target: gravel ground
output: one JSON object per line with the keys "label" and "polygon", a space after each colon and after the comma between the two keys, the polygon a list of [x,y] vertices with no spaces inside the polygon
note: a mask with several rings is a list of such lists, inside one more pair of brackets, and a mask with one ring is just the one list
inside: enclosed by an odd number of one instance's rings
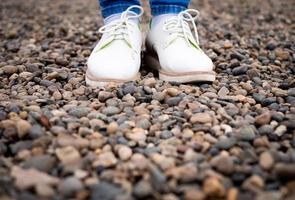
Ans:
{"label": "gravel ground", "polygon": [[[1,0],[0,7],[0,191],[0,199],[60,199],[127,200],[131,199],[194,200],[214,199],[241,200],[255,199],[266,200],[295,199],[295,44],[295,0],[219,0],[198,0],[192,2],[192,6],[200,10],[199,30],[202,46],[214,61],[218,75],[217,80],[212,84],[193,84],[181,85],[159,81],[155,73],[148,69],[148,63],[143,63],[141,81],[127,83],[119,87],[99,89],[87,87],[84,80],[85,62],[99,36],[98,29],[102,24],[96,0],[25,0]],[[145,15],[145,23],[150,15]]]}

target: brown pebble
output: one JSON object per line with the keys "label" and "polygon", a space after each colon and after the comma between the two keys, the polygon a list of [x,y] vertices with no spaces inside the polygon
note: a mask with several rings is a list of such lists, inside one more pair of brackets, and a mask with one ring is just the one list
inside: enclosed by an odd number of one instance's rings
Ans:
{"label": "brown pebble", "polygon": [[255,123],[258,125],[262,125],[269,124],[271,120],[271,116],[270,112],[266,112],[260,115],[255,118]]}
{"label": "brown pebble", "polygon": [[269,170],[273,167],[274,163],[274,159],[270,152],[266,151],[264,152],[260,155],[259,162],[260,166],[265,170]]}
{"label": "brown pebble", "polygon": [[217,178],[211,177],[206,179],[205,180],[203,186],[203,190],[207,196],[212,197],[221,198],[225,196],[226,192],[224,187]]}
{"label": "brown pebble", "polygon": [[30,123],[24,120],[19,120],[16,124],[17,131],[18,135],[19,138],[23,138],[24,137],[28,134],[29,130],[32,126]]}
{"label": "brown pebble", "polygon": [[212,119],[210,115],[207,113],[197,113],[195,114],[190,118],[190,122],[194,124],[197,123],[212,123]]}
{"label": "brown pebble", "polygon": [[107,127],[107,131],[109,134],[113,134],[117,131],[118,127],[118,124],[115,122],[111,122]]}

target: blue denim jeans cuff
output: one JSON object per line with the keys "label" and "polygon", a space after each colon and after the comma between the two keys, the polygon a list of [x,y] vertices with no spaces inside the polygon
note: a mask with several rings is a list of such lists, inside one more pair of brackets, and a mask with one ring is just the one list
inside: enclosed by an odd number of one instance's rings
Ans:
{"label": "blue denim jeans cuff", "polygon": [[153,5],[151,8],[151,13],[154,17],[155,16],[163,14],[178,13],[187,9],[187,7],[176,5]]}
{"label": "blue denim jeans cuff", "polygon": [[[105,8],[100,8],[103,10],[101,10],[103,18],[106,18],[114,14],[122,13],[123,12],[129,7],[135,4],[114,4],[116,5],[109,6]],[[132,8],[132,11],[137,13],[138,14],[139,14],[139,10],[138,9],[134,9],[134,11]]]}

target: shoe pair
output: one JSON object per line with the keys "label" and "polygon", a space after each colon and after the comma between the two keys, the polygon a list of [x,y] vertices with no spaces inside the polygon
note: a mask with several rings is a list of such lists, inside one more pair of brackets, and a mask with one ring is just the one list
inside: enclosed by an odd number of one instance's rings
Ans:
{"label": "shoe pair", "polygon": [[[176,14],[169,14],[156,18],[152,21],[152,25],[146,39],[146,47],[148,54],[146,57],[148,66],[157,69],[161,80],[183,83],[203,81],[215,81],[215,73],[213,70],[213,64],[211,60],[202,50],[199,46],[199,40],[195,20],[199,14],[197,10],[189,9]],[[86,83],[91,86],[100,87],[110,83],[122,83],[135,80],[140,76],[139,71],[141,60],[141,50],[143,37],[139,23],[139,18],[144,12],[142,7],[136,5],[130,7],[125,11],[105,24],[99,31],[102,35],[100,40],[92,52],[87,62]],[[191,30],[190,23],[193,25],[194,36]],[[134,9],[139,9],[139,14],[132,11]],[[194,18],[190,13],[195,13]]]}

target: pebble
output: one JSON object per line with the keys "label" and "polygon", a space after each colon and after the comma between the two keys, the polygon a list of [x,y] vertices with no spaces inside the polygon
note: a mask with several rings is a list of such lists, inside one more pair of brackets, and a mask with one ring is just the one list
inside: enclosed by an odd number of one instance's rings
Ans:
{"label": "pebble", "polygon": [[120,146],[118,150],[118,154],[120,159],[124,161],[129,160],[131,158],[132,154],[132,149],[127,146]]}
{"label": "pebble", "polygon": [[275,173],[276,173],[278,178],[283,179],[290,180],[294,180],[295,176],[295,164],[293,163],[294,164],[288,163],[290,164],[286,163],[277,163],[274,168]]}
{"label": "pebble", "polygon": [[197,180],[198,176],[198,170],[196,166],[192,164],[184,164],[186,165],[179,166],[172,168],[169,169],[166,173],[168,177],[171,176],[177,180],[178,180],[183,183],[188,183]]}
{"label": "pebble", "polygon": [[288,96],[294,96],[295,98],[295,88],[292,88],[288,89]]}
{"label": "pebble", "polygon": [[166,101],[166,103],[170,106],[177,106],[181,100],[181,97],[170,97],[172,98],[168,98]]}
{"label": "pebble", "polygon": [[11,174],[15,179],[15,184],[17,188],[21,190],[30,189],[38,185],[51,185],[53,186],[58,184],[59,181],[60,180],[55,177],[53,177],[45,173],[39,171],[35,169],[30,169],[26,170],[19,168],[21,167],[14,166],[11,170]]}
{"label": "pebble", "polygon": [[3,72],[9,75],[16,73],[17,73],[18,69],[17,66],[9,65],[2,67]]}
{"label": "pebble", "polygon": [[193,124],[200,123],[212,123],[213,120],[212,120],[211,116],[207,113],[197,113],[191,116],[193,117],[190,118],[190,122]]}
{"label": "pebble", "polygon": [[88,115],[91,110],[90,108],[86,107],[76,107],[72,108],[69,112],[69,114],[78,118],[80,118]]}
{"label": "pebble", "polygon": [[134,196],[139,199],[146,198],[150,196],[152,196],[153,192],[153,189],[150,183],[146,181],[142,180],[140,181],[134,186],[133,193]]}
{"label": "pebble", "polygon": [[217,148],[218,148],[222,149],[227,150],[234,146],[236,143],[237,142],[235,138],[223,138],[219,140],[218,141],[216,144]]}
{"label": "pebble", "polygon": [[287,131],[287,127],[285,125],[281,125],[279,126],[275,129],[274,134],[279,135],[277,136],[281,136]]}
{"label": "pebble", "polygon": [[55,193],[54,189],[50,186],[45,184],[39,184],[35,186],[36,193],[42,197],[48,198],[53,197]]}
{"label": "pebble", "polygon": [[232,160],[227,156],[220,156],[213,158],[212,163],[212,164],[217,170],[218,171],[225,174],[231,174],[234,170],[234,164]]}
{"label": "pebble", "polygon": [[186,189],[184,196],[184,200],[204,200],[206,199],[206,195],[201,191],[196,189],[197,190],[193,189],[188,189],[187,191]]}
{"label": "pebble", "polygon": [[276,57],[277,57],[282,60],[287,60],[288,59],[290,55],[288,51],[283,50],[279,49],[276,49],[275,52]]}
{"label": "pebble", "polygon": [[224,86],[223,87],[222,86],[218,92],[218,96],[223,97],[228,95],[230,91]]}
{"label": "pebble", "polygon": [[98,95],[98,97],[99,101],[104,102],[109,99],[113,97],[114,95],[110,92],[104,91],[100,91]]}
{"label": "pebble", "polygon": [[244,182],[242,186],[243,189],[246,190],[255,192],[255,191],[264,189],[265,185],[265,184],[264,180],[259,176],[257,175],[253,175],[246,180]]}
{"label": "pebble", "polygon": [[145,80],[144,81],[144,85],[150,87],[155,87],[156,83],[157,83],[155,78],[149,78]]}
{"label": "pebble", "polygon": [[238,200],[239,194],[239,193],[238,189],[234,188],[230,188],[228,191],[227,196],[227,200]]}
{"label": "pebble", "polygon": [[151,182],[153,186],[153,188],[154,188],[158,191],[165,191],[166,189],[166,177],[156,166],[152,165],[151,166],[150,164],[149,169],[151,176]]}
{"label": "pebble", "polygon": [[56,151],[56,155],[60,161],[61,161],[63,165],[73,165],[77,164],[80,160],[81,159],[80,154],[74,147],[70,146],[65,146],[67,147],[59,148]]}
{"label": "pebble", "polygon": [[111,122],[107,127],[107,131],[109,134],[113,134],[117,132],[116,131],[118,130],[118,124],[115,122]]}
{"label": "pebble", "polygon": [[113,115],[118,114],[122,111],[118,108],[113,106],[109,106],[105,108],[102,110],[102,113],[108,116],[112,116]]}
{"label": "pebble", "polygon": [[36,139],[45,135],[45,132],[41,126],[36,124],[37,125],[34,125],[30,128],[28,132],[29,132],[29,137],[33,139]]}
{"label": "pebble", "polygon": [[91,195],[90,199],[93,200],[99,200],[97,199],[106,200],[112,200],[117,199],[124,194],[124,190],[117,185],[104,181],[102,181],[97,184],[92,186],[91,187]]}
{"label": "pebble", "polygon": [[241,66],[237,67],[232,70],[233,75],[236,76],[241,75],[246,73],[248,69],[248,66],[242,65],[244,66]]}
{"label": "pebble", "polygon": [[135,85],[131,84],[126,85],[123,89],[123,93],[126,95],[127,94],[131,94],[131,95],[135,93],[137,89]]}
{"label": "pebble", "polygon": [[271,51],[275,50],[275,49],[277,45],[275,43],[271,42],[270,42],[266,45],[266,49]]}
{"label": "pebble", "polygon": [[262,125],[269,124],[271,120],[271,114],[269,112],[265,112],[267,113],[264,113],[260,115],[255,118],[255,123],[259,125]]}
{"label": "pebble", "polygon": [[260,156],[259,161],[259,163],[262,168],[262,169],[266,170],[270,170],[273,166],[275,162],[273,156],[268,152],[267,151],[263,152]]}
{"label": "pebble", "polygon": [[150,129],[148,128],[152,125],[151,122],[147,119],[142,119],[136,122],[136,127],[138,127],[147,130],[145,129]]}
{"label": "pebble", "polygon": [[175,97],[175,96],[179,95],[180,91],[179,93],[178,89],[174,88],[167,88],[166,91],[167,89],[167,94],[171,96],[171,97]]}
{"label": "pebble", "polygon": [[244,126],[240,128],[239,137],[242,140],[246,141],[250,141],[254,140],[256,136],[255,131],[252,126]]}
{"label": "pebble", "polygon": [[[97,167],[98,166],[109,167],[114,166],[118,162],[115,156],[112,152],[104,152],[99,155],[98,156],[96,160],[94,161],[93,166]],[[126,157],[128,158],[127,155]]]}
{"label": "pebble", "polygon": [[59,185],[58,186],[58,191],[64,196],[68,197],[73,196],[79,191],[83,189],[83,186],[80,180],[74,177],[67,177],[65,180],[61,181]]}
{"label": "pebble", "polygon": [[264,135],[268,135],[274,132],[272,131],[274,130],[272,125],[264,125],[260,127],[259,128],[258,130],[259,134]]}
{"label": "pebble", "polygon": [[38,156],[34,156],[28,159],[24,162],[23,167],[25,169],[34,168],[40,171],[44,172],[49,173],[52,171],[56,164],[56,159],[53,157],[49,155],[36,155]]}
{"label": "pebble", "polygon": [[143,142],[145,141],[147,137],[146,138],[146,134],[144,130],[140,128],[134,128],[132,131],[127,133],[126,136],[128,139],[138,142]]}
{"label": "pebble", "polygon": [[281,88],[272,87],[272,93],[276,95],[274,96],[280,97],[284,97],[288,96],[288,91],[280,89]]}
{"label": "pebble", "polygon": [[30,128],[31,130],[32,125],[27,121],[23,120],[20,120],[16,122],[16,126],[18,137],[21,138],[25,137],[29,132]]}
{"label": "pebble", "polygon": [[162,131],[160,134],[160,138],[163,139],[168,139],[172,137],[173,135],[174,134],[170,131],[166,130]]}
{"label": "pebble", "polygon": [[211,177],[206,179],[205,180],[203,186],[203,190],[205,194],[209,197],[216,198],[221,198],[225,196],[226,192],[224,187],[217,178]]}
{"label": "pebble", "polygon": [[152,99],[156,100],[160,102],[164,100],[165,98],[165,94],[161,92],[155,92],[152,97]]}

